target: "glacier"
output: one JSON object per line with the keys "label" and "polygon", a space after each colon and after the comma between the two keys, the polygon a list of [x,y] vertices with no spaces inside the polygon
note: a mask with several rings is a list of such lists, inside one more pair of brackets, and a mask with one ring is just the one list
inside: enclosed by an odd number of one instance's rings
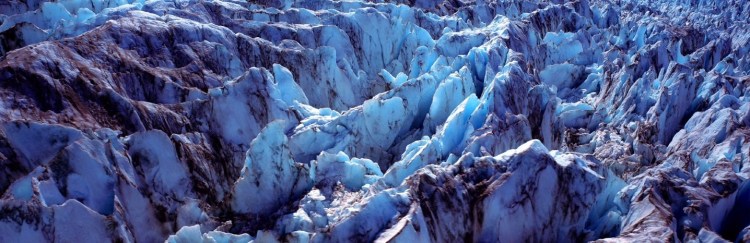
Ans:
{"label": "glacier", "polygon": [[750,242],[750,2],[742,0],[538,0],[259,0],[6,0],[0,6],[0,242],[592,242]]}

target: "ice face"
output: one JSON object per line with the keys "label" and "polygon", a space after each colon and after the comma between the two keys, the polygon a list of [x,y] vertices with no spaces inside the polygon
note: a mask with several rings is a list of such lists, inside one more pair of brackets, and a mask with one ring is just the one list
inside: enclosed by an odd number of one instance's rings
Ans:
{"label": "ice face", "polygon": [[300,196],[303,191],[307,190],[311,185],[307,166],[297,163],[292,159],[284,132],[285,125],[283,121],[276,121],[271,123],[251,142],[240,177],[234,184],[232,208],[235,212],[262,215],[270,214],[277,210],[279,206],[286,204],[288,200],[293,200]]}
{"label": "ice face", "polygon": [[682,242],[749,241],[750,227],[748,220],[750,161],[749,42],[748,1],[522,1],[416,1],[72,0],[9,0],[0,4],[0,242],[97,241],[148,242],[338,242],[342,241],[449,242],[548,241],[565,242],[678,241]]}

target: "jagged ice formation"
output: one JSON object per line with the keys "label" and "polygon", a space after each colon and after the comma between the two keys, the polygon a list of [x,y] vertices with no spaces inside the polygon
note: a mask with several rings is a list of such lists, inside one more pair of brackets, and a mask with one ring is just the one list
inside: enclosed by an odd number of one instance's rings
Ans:
{"label": "jagged ice formation", "polygon": [[563,1],[427,0],[363,1],[311,0],[7,0],[0,5],[0,242],[270,242],[461,242],[623,242],[750,242],[750,25],[750,3],[743,0],[585,0]]}

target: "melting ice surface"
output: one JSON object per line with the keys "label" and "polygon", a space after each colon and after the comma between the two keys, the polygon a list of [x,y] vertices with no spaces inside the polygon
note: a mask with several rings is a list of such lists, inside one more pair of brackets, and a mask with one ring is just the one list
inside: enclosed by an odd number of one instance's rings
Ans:
{"label": "melting ice surface", "polygon": [[750,75],[749,2],[740,0],[702,1],[657,0],[589,1],[465,1],[115,0],[8,0],[0,5],[0,242],[274,242],[463,242],[578,242],[583,241],[750,242]]}

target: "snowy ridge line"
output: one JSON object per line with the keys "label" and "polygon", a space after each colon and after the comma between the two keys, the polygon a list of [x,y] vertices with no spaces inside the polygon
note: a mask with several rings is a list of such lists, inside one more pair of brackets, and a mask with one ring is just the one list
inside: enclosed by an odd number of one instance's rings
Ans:
{"label": "snowy ridge line", "polygon": [[747,21],[750,3],[738,0],[694,1],[521,1],[421,1],[164,0],[58,1],[14,0],[0,6],[0,242],[276,242],[493,242],[750,241],[750,157],[750,65]]}

